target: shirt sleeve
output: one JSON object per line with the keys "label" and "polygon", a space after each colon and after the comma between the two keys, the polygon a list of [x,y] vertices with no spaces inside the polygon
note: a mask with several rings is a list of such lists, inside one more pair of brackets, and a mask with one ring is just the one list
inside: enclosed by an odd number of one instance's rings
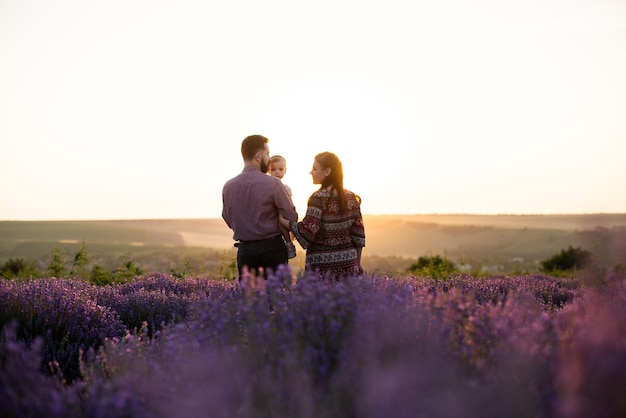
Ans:
{"label": "shirt sleeve", "polygon": [[355,247],[365,247],[365,233],[363,219],[360,208],[360,199],[356,197],[352,203],[356,215],[353,223],[350,230],[350,235],[353,243]]}
{"label": "shirt sleeve", "polygon": [[222,217],[228,227],[232,229],[231,223],[230,221],[230,217],[227,211],[227,209],[225,201],[225,195],[227,191],[225,185],[222,192],[222,203],[223,207],[222,212]]}
{"label": "shirt sleeve", "polygon": [[321,222],[321,218],[323,210],[323,203],[319,197],[313,194],[309,199],[306,215],[301,222],[290,222],[290,228],[298,242],[299,242],[303,249],[307,249],[315,240],[316,237],[320,230]]}
{"label": "shirt sleeve", "polygon": [[285,188],[282,183],[280,181],[276,182],[277,186],[274,190],[274,201],[279,212],[286,218],[290,221],[297,221],[298,217],[295,207]]}

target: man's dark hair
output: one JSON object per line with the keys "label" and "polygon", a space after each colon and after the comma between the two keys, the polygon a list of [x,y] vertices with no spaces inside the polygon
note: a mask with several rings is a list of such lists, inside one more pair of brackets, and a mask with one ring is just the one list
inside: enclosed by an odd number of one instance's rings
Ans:
{"label": "man's dark hair", "polygon": [[264,150],[265,146],[269,141],[269,139],[261,135],[250,135],[243,140],[241,147],[241,152],[244,160],[246,161],[251,160],[258,151]]}

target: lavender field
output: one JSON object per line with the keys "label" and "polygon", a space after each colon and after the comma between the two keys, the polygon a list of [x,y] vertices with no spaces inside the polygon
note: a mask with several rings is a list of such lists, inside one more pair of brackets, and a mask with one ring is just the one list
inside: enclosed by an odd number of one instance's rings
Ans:
{"label": "lavender field", "polygon": [[243,289],[231,281],[202,277],[182,279],[155,273],[120,284],[98,287],[79,279],[1,280],[0,290],[0,417],[539,417],[626,417],[626,273],[617,269],[596,280],[580,277],[559,278],[542,275],[476,277],[460,275],[447,278],[364,276],[332,283],[308,276],[295,278],[287,268],[263,281],[248,276]]}

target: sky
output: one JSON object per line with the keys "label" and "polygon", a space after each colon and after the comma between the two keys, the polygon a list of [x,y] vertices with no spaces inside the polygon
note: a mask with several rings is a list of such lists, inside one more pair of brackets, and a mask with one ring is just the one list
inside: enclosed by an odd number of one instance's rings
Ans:
{"label": "sky", "polygon": [[308,196],[316,190],[309,173],[316,153],[334,151],[344,163],[344,186],[361,196],[363,214],[501,214],[626,213],[626,3],[622,0],[407,0],[235,1],[150,0],[70,1],[0,0],[0,220],[220,218],[222,184],[244,168],[239,146],[246,135],[261,134],[269,138],[270,153],[286,156],[288,172],[283,181],[291,187],[299,215],[304,216]]}

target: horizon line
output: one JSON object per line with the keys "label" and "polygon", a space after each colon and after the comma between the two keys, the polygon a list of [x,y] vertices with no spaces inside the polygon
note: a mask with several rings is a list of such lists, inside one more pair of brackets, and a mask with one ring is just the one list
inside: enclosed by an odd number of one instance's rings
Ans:
{"label": "horizon line", "polygon": [[[400,213],[370,214],[364,213],[363,217],[386,216],[392,217],[405,216],[474,216],[478,217],[485,216],[491,216],[495,217],[500,216],[534,217],[541,216],[605,216],[626,215],[626,212],[573,212],[551,213],[515,213],[511,212],[493,213],[433,212],[429,213]],[[212,217],[158,217],[152,218],[148,217],[126,218],[54,218],[32,219],[0,219],[0,222],[95,222],[118,221],[144,221],[189,220],[201,220],[222,219],[220,215]]]}

